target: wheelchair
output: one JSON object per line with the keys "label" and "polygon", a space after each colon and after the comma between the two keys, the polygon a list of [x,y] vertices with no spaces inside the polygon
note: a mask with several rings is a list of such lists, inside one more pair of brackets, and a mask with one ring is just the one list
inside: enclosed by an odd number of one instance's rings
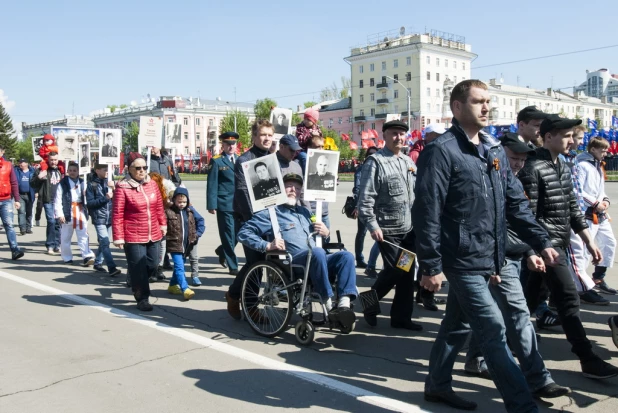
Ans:
{"label": "wheelchair", "polygon": [[[336,311],[329,312],[319,294],[313,292],[309,274],[312,255],[311,238],[318,233],[313,231],[307,238],[307,243],[309,250],[305,266],[292,264],[292,255],[286,251],[267,251],[265,260],[257,262],[251,265],[243,282],[241,293],[241,302],[244,316],[253,330],[259,335],[272,338],[286,331],[293,313],[299,315],[301,319],[295,324],[295,338],[299,344],[307,346],[314,342],[315,326],[327,325],[330,330],[337,329],[344,334],[349,334],[355,327],[355,318],[353,312],[339,315]],[[337,232],[337,243],[330,243],[323,245],[324,249],[346,250],[341,242],[339,230]],[[314,306],[320,307],[314,312]]]}

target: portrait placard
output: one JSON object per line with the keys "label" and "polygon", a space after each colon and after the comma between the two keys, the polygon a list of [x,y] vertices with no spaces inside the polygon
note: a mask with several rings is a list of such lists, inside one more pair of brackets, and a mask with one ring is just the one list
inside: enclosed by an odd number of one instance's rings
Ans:
{"label": "portrait placard", "polygon": [[34,160],[36,162],[40,162],[42,159],[39,154],[39,151],[43,144],[43,136],[31,136],[33,152]]}
{"label": "portrait placard", "polygon": [[336,195],[338,171],[338,167],[340,152],[338,151],[322,150],[308,149],[307,160],[304,181],[304,199],[310,201],[315,201],[336,202]]}
{"label": "portrait placard", "polygon": [[274,131],[274,137],[277,141],[284,135],[290,133],[291,122],[292,116],[292,110],[290,109],[276,107],[271,110],[271,116],[270,120],[273,125]]}
{"label": "portrait placard", "polygon": [[71,161],[78,161],[78,145],[81,143],[87,143],[96,142],[96,146],[98,147],[99,137],[99,129],[98,129],[63,127],[51,127],[51,134],[55,137],[56,143],[59,149],[59,159],[60,159],[66,162]]}
{"label": "portrait placard", "polygon": [[285,203],[287,199],[285,191],[280,167],[277,159],[276,154],[272,154],[249,161],[242,164],[245,179],[250,197],[253,214],[267,208]]}
{"label": "portrait placard", "polygon": [[89,173],[91,168],[90,157],[90,142],[79,143],[79,157],[78,161],[79,169],[79,174],[84,175]]}
{"label": "portrait placard", "polygon": [[[120,163],[121,140],[122,134],[120,129],[100,129],[100,142],[98,146],[100,150],[95,150],[100,156],[98,163],[119,165]],[[96,148],[91,147],[91,151]]]}

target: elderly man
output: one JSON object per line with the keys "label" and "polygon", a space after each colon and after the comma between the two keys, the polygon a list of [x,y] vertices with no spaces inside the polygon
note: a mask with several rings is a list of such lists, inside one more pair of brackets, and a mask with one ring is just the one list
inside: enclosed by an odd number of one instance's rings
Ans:
{"label": "elderly man", "polygon": [[410,156],[415,163],[416,163],[420,154],[426,145],[430,143],[438,137],[446,132],[446,130],[442,124],[432,123],[427,126],[424,131],[425,133],[424,139],[418,140],[413,146],[410,152]]}
{"label": "elderly man", "polygon": [[[263,210],[257,213],[243,225],[238,234],[238,240],[244,245],[254,250],[262,253],[275,250],[286,250],[292,255],[294,264],[304,265],[307,260],[308,251],[307,240],[308,234],[315,232],[324,237],[328,237],[330,232],[326,226],[320,222],[311,223],[311,210],[297,205],[303,186],[303,179],[299,174],[290,173],[283,177],[287,199],[287,203],[276,207],[277,220],[281,229],[281,238],[274,238],[271,219],[268,210]],[[342,251],[327,255],[323,249],[316,247],[312,239],[312,255],[310,263],[311,268],[310,275],[314,291],[320,295],[330,315],[336,316],[341,323],[352,327],[355,317],[350,305],[357,295],[355,266],[354,257],[350,252]],[[330,280],[336,278],[337,282],[337,299],[336,310],[332,300],[334,296]]]}
{"label": "elderly man", "polygon": [[[384,266],[372,288],[380,301],[394,287],[396,288],[390,314],[391,318],[391,327],[418,331],[423,329],[421,325],[411,320],[414,306],[414,267],[403,270],[398,264],[404,253],[399,247],[408,250],[415,250],[414,245],[411,215],[410,211],[414,200],[414,187],[416,167],[410,158],[400,152],[405,143],[405,135],[409,127],[403,122],[395,120],[384,124],[382,129],[385,143],[385,147],[365,160],[359,189],[358,216],[379,246]],[[364,317],[367,323],[372,326],[377,326],[377,318],[374,312],[365,308]]]}

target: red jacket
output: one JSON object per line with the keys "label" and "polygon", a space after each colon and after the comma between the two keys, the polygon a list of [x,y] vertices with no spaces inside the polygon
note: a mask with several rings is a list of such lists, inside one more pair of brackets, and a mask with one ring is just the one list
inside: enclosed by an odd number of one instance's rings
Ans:
{"label": "red jacket", "polygon": [[424,148],[425,144],[425,140],[417,140],[419,141],[415,142],[410,152],[410,156],[413,162],[416,163],[418,158],[420,154]]}
{"label": "red jacket", "polygon": [[167,229],[167,221],[165,216],[162,198],[157,183],[147,176],[142,185],[129,178],[118,182],[113,198],[113,216],[112,225],[114,242],[145,244],[152,241],[160,241],[163,237],[162,229]]}
{"label": "red jacket", "polygon": [[16,175],[14,169],[13,164],[3,158],[0,158],[0,201],[4,201],[8,200],[12,198],[15,202],[19,202],[21,200],[19,192],[19,188]]}

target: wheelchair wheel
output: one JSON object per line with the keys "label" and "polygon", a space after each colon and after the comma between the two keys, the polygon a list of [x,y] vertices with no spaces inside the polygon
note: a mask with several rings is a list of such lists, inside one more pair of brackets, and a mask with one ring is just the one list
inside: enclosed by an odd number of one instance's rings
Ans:
{"label": "wheelchair wheel", "polygon": [[308,321],[303,320],[296,323],[295,328],[295,337],[299,344],[306,346],[310,345],[313,342],[314,338],[315,331],[314,327],[312,323]]}
{"label": "wheelchair wheel", "polygon": [[242,286],[241,301],[244,315],[250,326],[257,334],[267,337],[274,337],[286,330],[293,311],[292,292],[287,286],[289,282],[286,276],[276,265],[266,261],[254,263],[248,270]]}

